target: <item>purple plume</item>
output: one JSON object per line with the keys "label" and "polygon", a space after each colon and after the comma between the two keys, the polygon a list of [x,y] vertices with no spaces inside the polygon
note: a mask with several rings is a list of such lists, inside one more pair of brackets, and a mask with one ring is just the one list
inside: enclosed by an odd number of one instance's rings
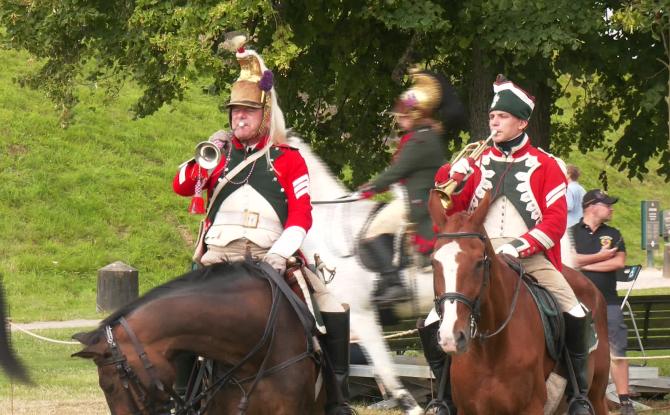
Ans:
{"label": "purple plume", "polygon": [[419,102],[413,92],[408,92],[402,101],[407,107],[412,108]]}
{"label": "purple plume", "polygon": [[259,84],[259,88],[263,91],[268,92],[273,86],[273,75],[272,71],[266,69],[263,73],[261,78],[258,84]]}

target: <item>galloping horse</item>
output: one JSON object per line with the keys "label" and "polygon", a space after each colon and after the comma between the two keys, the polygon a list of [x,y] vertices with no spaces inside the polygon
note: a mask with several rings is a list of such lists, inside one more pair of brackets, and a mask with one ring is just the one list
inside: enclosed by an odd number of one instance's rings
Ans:
{"label": "galloping horse", "polygon": [[[336,276],[328,286],[330,292],[342,302],[350,305],[352,338],[356,337],[374,367],[375,373],[391,396],[395,398],[405,415],[423,415],[423,411],[409,392],[403,386],[395,370],[389,347],[383,336],[383,331],[376,308],[372,302],[372,296],[376,274],[363,267],[356,256],[355,249],[356,239],[377,204],[367,200],[350,203],[315,204],[312,211],[313,223],[301,250],[310,258],[317,253],[328,267],[336,268]],[[306,144],[296,137],[290,137],[289,144],[299,149],[307,164],[310,175],[310,193],[313,201],[335,201],[339,198],[346,197],[350,192],[330,171],[323,161]],[[394,309],[395,314],[401,318],[418,317],[426,314],[432,308],[433,290],[431,273],[405,272],[403,276],[408,287],[412,288],[412,301],[397,304]]]}
{"label": "galloping horse", "polygon": [[[265,269],[250,262],[215,265],[191,272],[156,288],[107,317],[96,330],[73,336],[87,347],[72,356],[93,359],[98,368],[99,382],[113,415],[184,414],[323,414],[323,395],[316,389],[318,369],[312,345],[311,327],[302,324],[276,282]],[[175,359],[183,352],[190,352],[216,361],[220,366],[209,389],[189,402],[183,402],[172,388],[175,378]]]}
{"label": "galloping horse", "polygon": [[25,368],[17,358],[11,346],[7,329],[6,319],[7,311],[7,305],[5,299],[4,287],[2,284],[2,279],[0,276],[0,361],[0,366],[3,370],[11,379],[15,379],[24,383],[31,383],[27,370]]}
{"label": "galloping horse", "polygon": [[[542,414],[547,400],[546,380],[558,366],[550,357],[546,347],[540,314],[528,289],[521,283],[519,274],[511,269],[502,258],[496,255],[484,231],[483,222],[489,207],[489,196],[485,197],[471,216],[461,212],[446,218],[438,198],[433,193],[430,203],[431,217],[440,230],[433,258],[435,292],[437,312],[442,316],[437,340],[446,352],[450,352],[455,342],[456,351],[452,358],[451,373],[452,394],[459,414]],[[608,414],[605,398],[609,369],[606,310],[604,299],[590,281],[568,267],[562,271],[578,297],[593,312],[599,343],[589,359],[589,374],[591,378],[589,397],[597,415]]]}

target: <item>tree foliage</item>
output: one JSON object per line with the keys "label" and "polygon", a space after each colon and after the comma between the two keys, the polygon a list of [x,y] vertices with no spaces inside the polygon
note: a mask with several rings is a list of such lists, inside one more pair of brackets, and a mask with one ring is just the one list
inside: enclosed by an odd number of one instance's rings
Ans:
{"label": "tree foliage", "polygon": [[[560,0],[457,0],[446,2],[438,0],[231,0],[227,1],[129,0],[0,0],[0,17],[7,46],[26,49],[44,62],[40,70],[21,79],[22,84],[42,88],[62,112],[63,123],[71,122],[72,110],[77,102],[77,87],[82,83],[106,88],[113,96],[124,82],[133,81],[145,90],[132,109],[139,118],[151,114],[163,105],[182,98],[185,88],[212,79],[206,90],[220,94],[222,104],[227,98],[228,85],[236,78],[237,66],[234,57],[219,50],[225,32],[245,29],[253,38],[253,47],[260,51],[276,74],[280,102],[290,125],[309,140],[336,172],[349,164],[354,172],[353,183],[360,183],[388,162],[382,143],[391,130],[391,119],[384,114],[403,87],[408,67],[418,63],[446,74],[458,88],[470,111],[471,137],[488,136],[487,113],[492,94],[491,84],[497,73],[503,73],[538,97],[530,132],[536,143],[562,152],[575,142],[583,150],[606,146],[612,162],[628,169],[630,176],[642,176],[647,160],[662,154],[662,173],[670,178],[670,159],[665,144],[668,113],[658,109],[658,101],[667,95],[667,86],[657,74],[664,51],[650,26],[640,25],[651,12],[633,6],[653,0],[640,0],[627,4],[612,1]],[[575,116],[566,123],[551,122],[553,115],[561,115],[555,101],[566,93],[566,84],[558,79],[570,79],[570,87],[584,90],[571,100]],[[625,26],[623,17],[608,21],[607,15],[624,16],[625,10],[635,10],[634,24]],[[606,133],[621,132],[621,139],[609,144]]]}

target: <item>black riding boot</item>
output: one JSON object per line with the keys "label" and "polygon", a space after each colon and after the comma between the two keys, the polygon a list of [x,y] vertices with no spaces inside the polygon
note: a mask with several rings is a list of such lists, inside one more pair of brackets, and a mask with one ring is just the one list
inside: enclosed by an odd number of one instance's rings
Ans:
{"label": "black riding boot", "polygon": [[196,354],[184,352],[179,354],[175,360],[176,374],[174,390],[180,397],[185,398],[188,391],[189,384],[196,360]]}
{"label": "black riding boot", "polygon": [[422,318],[417,321],[417,327],[425,357],[435,377],[437,386],[437,395],[428,405],[426,410],[433,409],[437,409],[435,415],[456,415],[456,409],[452,399],[451,391],[450,374],[451,357],[440,349],[437,340],[437,333],[439,326],[439,322],[435,322],[426,327]]}
{"label": "black riding boot", "polygon": [[569,406],[568,411],[569,415],[593,415],[593,410],[588,398],[589,383],[588,376],[588,364],[591,323],[592,321],[590,310],[585,317],[580,318],[564,312],[566,345],[567,351],[575,374],[578,393],[575,397],[574,386],[569,382],[566,392]]}
{"label": "black riding boot", "polygon": [[348,384],[349,370],[349,342],[350,338],[349,309],[344,312],[321,312],[323,320],[327,333],[319,339],[326,356],[325,381],[327,398],[326,407],[326,415],[349,415],[356,414],[355,410],[349,406],[349,388]]}
{"label": "black riding boot", "polygon": [[407,299],[407,294],[400,277],[399,268],[393,265],[394,250],[393,248],[394,236],[391,234],[383,234],[373,238],[361,241],[359,247],[361,258],[364,264],[380,274],[373,296],[373,301],[381,305],[389,304]]}

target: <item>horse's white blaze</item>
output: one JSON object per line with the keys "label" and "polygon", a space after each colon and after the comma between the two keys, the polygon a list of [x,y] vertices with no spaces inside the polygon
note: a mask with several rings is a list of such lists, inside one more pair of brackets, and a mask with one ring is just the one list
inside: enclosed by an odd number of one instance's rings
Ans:
{"label": "horse's white blaze", "polygon": [[[456,260],[456,256],[461,252],[461,248],[457,242],[453,241],[445,245],[435,252],[434,257],[442,266],[444,283],[446,293],[452,292],[456,292],[456,274],[458,266]],[[439,344],[445,352],[456,352],[456,346],[453,331],[456,320],[456,302],[446,301],[442,303],[442,319],[439,330]]]}

